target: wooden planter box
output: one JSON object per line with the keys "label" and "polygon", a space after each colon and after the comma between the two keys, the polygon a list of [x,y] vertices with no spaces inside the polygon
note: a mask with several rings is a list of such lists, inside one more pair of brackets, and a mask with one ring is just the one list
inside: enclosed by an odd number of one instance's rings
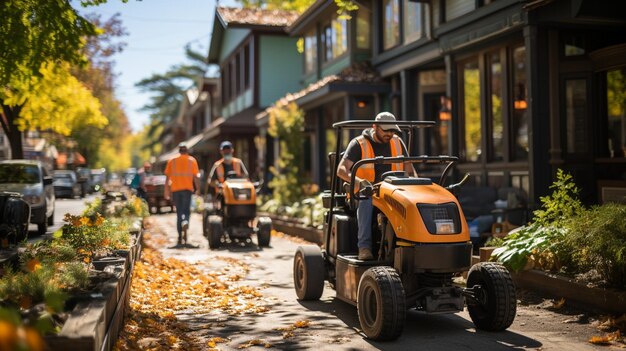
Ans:
{"label": "wooden planter box", "polygon": [[626,292],[600,288],[589,287],[585,285],[568,278],[538,270],[530,270],[512,274],[516,287],[531,290],[550,295],[556,298],[564,298],[567,302],[585,309],[591,309],[604,312],[620,314],[626,313]]}
{"label": "wooden planter box", "polygon": [[142,229],[132,235],[134,243],[131,247],[124,263],[115,266],[115,276],[104,283],[102,291],[92,294],[92,299],[78,303],[69,315],[59,334],[45,337],[45,341],[51,350],[96,351],[111,350],[117,340],[120,331],[123,326],[124,314],[130,298],[130,289],[134,265],[140,254],[141,248]]}

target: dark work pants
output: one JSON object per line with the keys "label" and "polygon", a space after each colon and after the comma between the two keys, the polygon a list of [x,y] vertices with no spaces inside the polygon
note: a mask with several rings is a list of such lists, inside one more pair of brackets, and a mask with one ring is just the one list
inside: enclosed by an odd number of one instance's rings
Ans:
{"label": "dark work pants", "polygon": [[173,192],[172,197],[175,207],[176,205],[177,221],[178,239],[181,240],[182,226],[182,222],[185,220],[189,221],[190,217],[190,206],[192,191],[186,190],[182,190]]}

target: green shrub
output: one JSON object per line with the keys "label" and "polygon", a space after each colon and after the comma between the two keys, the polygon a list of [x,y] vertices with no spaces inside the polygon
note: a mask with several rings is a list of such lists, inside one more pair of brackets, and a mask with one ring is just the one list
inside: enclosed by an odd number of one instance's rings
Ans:
{"label": "green shrub", "polygon": [[568,230],[568,235],[564,237],[561,247],[562,257],[570,265],[569,270],[583,272],[596,269],[604,281],[609,285],[623,288],[626,284],[626,205],[609,203],[580,212],[578,216],[570,218],[566,226]]}
{"label": "green shrub", "polygon": [[534,218],[533,222],[516,232],[505,237],[503,245],[494,251],[492,256],[513,271],[519,271],[526,266],[531,257],[539,268],[548,269],[560,268],[562,264],[559,260],[561,253],[559,243],[564,240],[568,232],[564,225],[571,219],[578,216],[584,209],[578,197],[579,190],[573,181],[572,176],[559,169],[557,173],[557,178],[550,188],[554,191],[549,195],[541,198],[542,208],[534,212]]}

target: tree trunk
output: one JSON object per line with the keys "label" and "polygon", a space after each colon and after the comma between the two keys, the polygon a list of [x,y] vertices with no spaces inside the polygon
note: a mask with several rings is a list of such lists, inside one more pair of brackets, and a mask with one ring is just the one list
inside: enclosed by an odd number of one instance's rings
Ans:
{"label": "tree trunk", "polygon": [[4,104],[2,100],[0,100],[0,104],[2,107],[2,113],[0,116],[0,122],[10,144],[11,152],[11,159],[23,159],[24,157],[23,151],[22,134],[15,123],[16,120],[19,116],[23,105],[15,106],[8,106]]}

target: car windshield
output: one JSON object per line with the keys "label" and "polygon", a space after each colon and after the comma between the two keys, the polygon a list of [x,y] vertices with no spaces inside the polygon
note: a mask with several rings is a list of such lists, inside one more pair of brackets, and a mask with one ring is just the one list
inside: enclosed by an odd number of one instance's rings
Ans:
{"label": "car windshield", "polygon": [[54,174],[54,179],[63,180],[71,180],[71,175],[67,174]]}
{"label": "car windshield", "polygon": [[0,164],[0,183],[18,183],[27,184],[38,183],[40,180],[40,175],[38,167],[36,165],[20,164]]}

